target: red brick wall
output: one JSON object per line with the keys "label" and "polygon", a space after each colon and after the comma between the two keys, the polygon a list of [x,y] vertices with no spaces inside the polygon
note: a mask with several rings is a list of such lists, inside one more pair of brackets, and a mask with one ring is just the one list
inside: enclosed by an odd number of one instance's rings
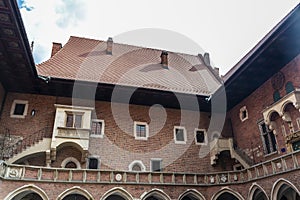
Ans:
{"label": "red brick wall", "polygon": [[[93,184],[78,183],[74,184],[74,183],[63,182],[59,183],[51,182],[46,182],[12,181],[2,180],[0,186],[1,193],[0,194],[0,199],[4,199],[8,194],[17,189],[25,185],[33,184],[38,187],[47,194],[50,200],[58,199],[56,198],[65,191],[75,186],[81,189],[85,190],[92,195],[95,200],[101,199],[106,192],[114,188],[119,187],[123,188],[126,191],[134,198],[139,199],[144,193],[148,193],[153,189],[157,189],[161,190],[166,194],[172,199],[176,199],[188,189],[193,189],[199,192],[204,196],[206,200],[211,199],[214,195],[220,191],[224,190],[230,190],[241,195],[244,199],[248,199],[248,195],[251,187],[253,183],[249,182],[239,184],[223,185],[192,186],[178,185],[166,186],[168,185],[153,185],[113,184],[103,184],[97,183]],[[292,184],[297,187],[299,186],[300,175],[298,171],[292,171],[288,173],[279,174],[275,176],[267,177],[263,179],[259,179],[255,181],[256,184],[263,188],[270,200],[272,188],[276,183],[280,179],[284,180],[288,184]]]}
{"label": "red brick wall", "polygon": [[[257,123],[259,120],[263,120],[262,112],[265,108],[273,103],[273,96],[274,90],[271,83],[271,78],[264,83],[264,84],[245,99],[229,111],[229,117],[231,118],[233,130],[238,146],[241,148],[251,156],[254,156],[255,161],[257,162],[274,157],[278,156],[278,154],[271,156],[264,157],[262,139],[261,141],[260,132]],[[280,71],[285,75],[285,81],[284,85],[289,81],[293,82],[294,87],[296,88],[300,86],[300,55],[299,55]],[[281,126],[278,126],[277,135],[278,149],[285,148],[285,144],[281,129]],[[240,121],[239,114],[240,110],[243,106],[247,107],[249,119],[243,122]],[[300,113],[294,109],[291,113],[293,120],[294,127],[297,127],[295,120],[298,117],[300,117]],[[285,86],[279,90],[281,97],[285,96]],[[288,131],[287,123],[283,123],[286,125],[286,130]]]}
{"label": "red brick wall", "polygon": [[[105,134],[104,138],[90,138],[89,154],[100,158],[101,169],[110,169],[127,170],[130,163],[135,160],[141,160],[149,172],[150,168],[150,162],[151,158],[162,158],[164,171],[201,172],[220,171],[225,167],[218,163],[213,168],[210,164],[210,157],[208,151],[199,155],[199,151],[203,148],[209,149],[209,146],[195,145],[194,132],[195,128],[207,129],[209,124],[209,113],[200,113],[192,111],[181,111],[177,109],[158,109],[146,106],[130,105],[129,110],[130,115],[128,120],[120,111],[127,108],[125,104],[116,104],[118,110],[117,114],[113,115],[110,102],[101,102],[97,101],[95,104],[95,111],[92,117],[105,120]],[[55,114],[55,109],[54,104],[59,104],[72,105],[72,99],[68,98],[49,96],[27,94],[15,93],[8,93],[0,122],[1,125],[10,129],[12,134],[25,136],[33,133],[47,126],[53,127]],[[10,110],[14,99],[27,100],[29,103],[28,113],[25,119],[10,118]],[[135,139],[133,129],[134,121],[148,122],[149,126],[150,136],[146,141]],[[187,144],[174,144],[174,126],[183,125],[187,131]],[[62,160],[67,157],[67,150],[62,153],[58,153],[57,161],[53,163],[53,167],[60,167]],[[231,161],[230,158],[225,169],[232,170]],[[29,115],[33,108],[37,113],[33,116]],[[45,158],[41,158],[39,163],[44,163]],[[80,157],[74,151],[75,156]],[[85,105],[83,100],[80,104]]]}

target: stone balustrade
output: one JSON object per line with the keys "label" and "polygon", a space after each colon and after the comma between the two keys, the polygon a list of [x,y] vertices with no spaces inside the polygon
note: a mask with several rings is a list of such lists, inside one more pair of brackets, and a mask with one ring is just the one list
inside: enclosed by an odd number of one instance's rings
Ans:
{"label": "stone balustrade", "polygon": [[213,173],[195,173],[149,172],[110,171],[106,170],[78,169],[52,168],[31,166],[15,165],[8,165],[4,162],[0,163],[0,178],[8,180],[40,181],[43,182],[60,182],[83,183],[97,183],[120,184],[130,184],[149,185],[153,184],[158,185],[187,185],[191,186],[212,185],[227,185],[247,182],[292,171],[299,170],[300,166],[300,151],[296,151],[262,163],[254,165],[249,168],[237,171],[233,171]]}

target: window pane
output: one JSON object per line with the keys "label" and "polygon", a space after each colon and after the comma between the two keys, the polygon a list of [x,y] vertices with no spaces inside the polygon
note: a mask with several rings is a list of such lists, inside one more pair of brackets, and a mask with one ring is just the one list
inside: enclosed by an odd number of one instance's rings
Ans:
{"label": "window pane", "polygon": [[268,134],[270,134],[270,137],[273,151],[276,151],[277,150],[276,143],[275,134],[274,136],[273,131],[272,131]]}
{"label": "window pane", "polygon": [[146,137],[146,126],[144,125],[136,125],[136,136],[139,137]]}
{"label": "window pane", "polygon": [[142,171],[142,170],[139,164],[134,164],[133,168],[132,166],[132,171]]}
{"label": "window pane", "polygon": [[82,119],[82,115],[75,115],[75,124],[74,124],[76,128],[81,128]]}
{"label": "window pane", "polygon": [[204,131],[196,131],[196,142],[199,143],[204,143],[205,141],[204,142],[205,138]]}
{"label": "window pane", "polygon": [[161,171],[161,161],[159,160],[152,160],[151,163],[152,171]]}
{"label": "window pane", "polygon": [[285,85],[286,93],[287,94],[291,92],[294,91],[294,87],[292,82],[287,82],[286,87]]}
{"label": "window pane", "polygon": [[92,122],[92,132],[90,133],[97,135],[101,135],[102,133],[102,122]]}
{"label": "window pane", "polygon": [[65,166],[65,168],[77,168],[76,164],[73,162],[72,161],[68,162]]}
{"label": "window pane", "polygon": [[98,159],[94,158],[89,158],[89,169],[98,169]]}
{"label": "window pane", "polygon": [[15,104],[14,116],[15,115],[23,115],[25,110],[25,104]]}
{"label": "window pane", "polygon": [[66,127],[73,127],[73,114],[67,114]]}
{"label": "window pane", "polygon": [[184,141],[184,130],[182,129],[176,129],[176,141]]}
{"label": "window pane", "polygon": [[269,142],[268,135],[265,135],[263,136],[266,149],[266,153],[268,154],[271,153],[270,143]]}

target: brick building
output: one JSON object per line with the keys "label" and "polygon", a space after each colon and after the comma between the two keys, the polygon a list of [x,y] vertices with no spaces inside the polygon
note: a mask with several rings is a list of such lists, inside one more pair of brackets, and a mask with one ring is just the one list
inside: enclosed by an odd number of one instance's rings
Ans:
{"label": "brick building", "polygon": [[103,41],[72,36],[64,46],[58,43],[53,43],[51,58],[39,65],[35,65],[16,1],[0,0],[0,131],[1,136],[0,199],[11,200],[35,199],[40,200],[97,200],[131,200],[135,199],[148,200],[205,200],[242,199],[269,200],[299,200],[300,136],[300,77],[300,5],[295,8],[238,63],[224,76],[220,77],[217,69],[211,67],[208,54],[190,55],[115,43],[112,38]]}

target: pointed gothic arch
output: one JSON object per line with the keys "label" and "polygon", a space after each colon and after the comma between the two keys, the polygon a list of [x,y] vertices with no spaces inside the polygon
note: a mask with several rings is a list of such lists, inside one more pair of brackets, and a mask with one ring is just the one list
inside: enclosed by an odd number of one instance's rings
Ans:
{"label": "pointed gothic arch", "polygon": [[269,200],[269,198],[267,194],[263,188],[259,185],[255,183],[253,183],[250,188],[249,190],[248,197],[249,200]]}
{"label": "pointed gothic arch", "polygon": [[74,196],[74,195],[79,197],[83,200],[94,200],[93,196],[86,190],[81,188],[82,187],[76,186],[73,187],[68,189],[61,193],[57,198],[57,200],[67,200],[70,196]]}
{"label": "pointed gothic arch", "polygon": [[274,200],[296,200],[300,199],[300,193],[296,186],[288,180],[281,178],[280,179],[276,181],[273,185],[271,193],[271,199]]}
{"label": "pointed gothic arch", "polygon": [[225,200],[229,199],[234,200],[244,200],[243,196],[241,195],[237,192],[227,187],[223,188],[217,192],[217,193],[213,195],[212,200]]}
{"label": "pointed gothic arch", "polygon": [[113,188],[108,191],[104,194],[100,200],[119,199],[120,200],[133,200],[133,198],[131,194],[121,187],[116,187],[114,188]]}
{"label": "pointed gothic arch", "polygon": [[31,194],[34,195],[35,199],[40,200],[50,200],[45,192],[45,191],[38,187],[32,184],[28,184],[30,185],[25,185],[19,188],[18,188],[7,195],[4,199],[5,200],[13,200],[18,199],[18,200],[23,198]]}
{"label": "pointed gothic arch", "polygon": [[198,191],[194,189],[189,189],[187,190],[179,196],[178,200],[186,200],[184,199],[189,200],[205,200],[205,197]]}
{"label": "pointed gothic arch", "polygon": [[152,189],[152,190],[148,192],[143,194],[141,198],[141,200],[171,200],[171,199],[163,190],[157,189]]}

